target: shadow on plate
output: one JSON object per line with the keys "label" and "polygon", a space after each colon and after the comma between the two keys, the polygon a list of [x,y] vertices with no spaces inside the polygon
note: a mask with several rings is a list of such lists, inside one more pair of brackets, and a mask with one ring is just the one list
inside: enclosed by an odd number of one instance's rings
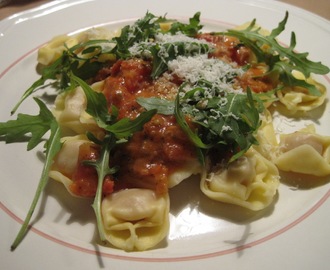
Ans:
{"label": "shadow on plate", "polygon": [[328,100],[324,100],[326,101],[320,106],[310,111],[306,111],[300,112],[298,111],[293,113],[289,110],[282,104],[280,102],[276,103],[276,108],[272,106],[268,108],[272,113],[276,111],[280,113],[280,115],[290,118],[290,119],[298,122],[301,121],[306,120],[310,120],[314,122],[314,124],[319,124],[319,119],[324,115],[326,108],[328,104]]}
{"label": "shadow on plate", "polygon": [[[40,210],[37,217],[42,216],[45,208],[46,202],[48,197],[52,197],[60,204],[61,210],[59,211],[54,219],[55,223],[61,222],[64,218],[67,219],[65,222],[68,226],[73,223],[78,223],[84,225],[92,222],[95,223],[94,220],[95,218],[93,210],[91,206],[93,200],[89,199],[75,197],[69,194],[68,192],[62,184],[55,181],[55,180],[50,179],[44,191],[43,197],[42,197]],[[68,220],[67,216],[68,212],[70,216]]]}
{"label": "shadow on plate", "polygon": [[215,201],[209,198],[201,192],[199,184],[199,177],[192,177],[182,182],[170,190],[171,213],[176,216],[185,208],[190,205],[194,205],[195,210],[197,206],[198,211],[204,214],[214,218],[222,219],[239,224],[247,224],[251,222],[267,216],[271,215],[274,209],[275,204],[278,199],[277,194],[273,203],[264,210],[256,211],[252,211],[248,209],[238,206]]}
{"label": "shadow on plate", "polygon": [[320,186],[324,185],[330,182],[330,176],[319,177],[298,173],[280,171],[281,181],[281,183],[286,185],[290,187],[292,189],[306,190],[316,188]]}

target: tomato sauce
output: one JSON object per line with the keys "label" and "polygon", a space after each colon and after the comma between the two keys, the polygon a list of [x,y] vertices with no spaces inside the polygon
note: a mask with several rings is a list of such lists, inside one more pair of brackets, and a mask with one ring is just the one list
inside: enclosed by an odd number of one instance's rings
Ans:
{"label": "tomato sauce", "polygon": [[267,77],[263,76],[265,72],[265,67],[261,66],[253,66],[246,71],[241,77],[237,79],[239,84],[242,88],[246,90],[248,86],[253,92],[258,93],[263,92],[267,92],[275,88],[276,87],[276,83],[271,80]]}
{"label": "tomato sauce", "polygon": [[[73,183],[69,186],[72,193],[78,196],[85,197],[91,197],[95,196],[97,188],[98,182],[98,176],[95,168],[89,165],[84,164],[84,161],[95,161],[99,158],[99,154],[100,150],[96,145],[89,143],[83,143],[79,148],[79,152],[77,166],[75,171],[72,177]],[[112,179],[107,176],[103,184],[103,194],[107,195],[112,193],[113,189],[114,183]]]}
{"label": "tomato sauce", "polygon": [[[169,175],[192,159],[196,159],[195,148],[189,140],[187,136],[178,125],[174,116],[156,115],[147,123],[141,131],[135,133],[128,143],[118,146],[114,149],[111,157],[110,166],[119,166],[119,170],[115,175],[107,176],[104,182],[103,193],[108,194],[116,190],[135,187],[152,189],[161,194],[167,192]],[[103,92],[106,98],[110,113],[114,105],[118,110],[118,119],[124,118],[135,119],[144,109],[137,103],[136,98],[141,97],[164,97],[168,99],[175,99],[180,80],[169,80],[162,77],[154,81],[151,79],[152,63],[141,59],[134,58],[126,60],[119,60],[110,67],[103,70],[96,76],[105,80]],[[254,66],[253,61],[254,56],[251,50],[243,45],[237,38],[221,35],[206,34],[198,34],[197,38],[212,42],[215,46],[215,50],[209,55],[230,63],[234,63],[238,66],[252,65],[243,76],[236,78],[236,84],[244,89],[249,87],[255,92],[265,92],[274,88],[274,84],[262,76],[266,69],[262,66]],[[79,154],[79,160],[77,169],[71,189],[76,194],[83,196],[94,196],[97,188],[97,174],[94,168],[83,164],[82,160],[96,160],[99,152],[91,147],[83,146]]]}
{"label": "tomato sauce", "polygon": [[[116,106],[119,110],[119,119],[126,117],[133,119],[137,117],[143,110],[140,105],[136,101],[136,97],[139,96],[144,89],[151,84],[150,76],[152,67],[150,63],[139,59],[131,59],[127,60],[118,60],[111,69],[111,75],[105,81],[104,91],[103,92],[107,100],[110,110],[112,105]],[[148,96],[146,92],[145,96]]]}
{"label": "tomato sauce", "polygon": [[214,35],[210,33],[202,33],[197,36],[197,38],[205,40],[208,42],[213,43],[215,47],[213,52],[209,56],[221,59],[226,62],[230,63],[234,62],[238,64],[239,66],[243,66],[251,62],[252,54],[251,50],[243,45],[236,37],[227,36],[223,35]]}
{"label": "tomato sauce", "polygon": [[215,48],[214,50],[210,55],[210,57],[215,57],[221,59],[226,62],[231,63],[235,63],[239,66],[244,66],[248,64],[252,66],[241,77],[237,77],[237,85],[241,87],[245,90],[249,87],[252,91],[257,93],[270,91],[270,90],[275,88],[276,83],[263,76],[266,71],[265,67],[260,65],[256,66],[254,62],[254,56],[251,50],[243,44],[235,37],[228,36],[222,35],[213,35],[210,33],[205,33],[198,35],[198,38],[203,39],[214,44]]}
{"label": "tomato sauce", "polygon": [[[195,148],[177,123],[174,115],[169,116],[156,114],[150,122],[146,123],[141,131],[135,133],[127,143],[117,146],[113,151],[110,160],[110,166],[119,166],[119,171],[114,175],[106,177],[103,188],[103,193],[108,194],[116,190],[135,187],[155,190],[159,194],[167,193],[168,187],[168,178],[170,174],[187,163],[191,159],[196,158]],[[150,78],[152,68],[149,62],[139,59],[131,59],[117,61],[110,70],[110,76],[106,78],[103,92],[108,103],[109,112],[112,106],[116,106],[119,112],[119,118],[126,117],[132,119],[136,118],[144,109],[135,101],[137,97],[165,96],[173,98],[178,86],[173,83],[163,79],[152,81]],[[99,153],[99,149],[84,144],[80,148],[78,165],[71,187],[72,192],[80,196],[88,197],[94,196],[97,188],[97,175],[96,170],[92,167],[84,164],[82,160],[97,160]]]}
{"label": "tomato sauce", "polygon": [[134,134],[129,142],[123,145],[116,150],[112,162],[119,165],[120,169],[117,176],[120,182],[127,187],[136,187],[153,189],[159,194],[167,192],[168,180],[169,174],[174,172],[175,169],[179,168],[188,161],[195,158],[195,149],[192,145],[183,131],[177,124],[174,116],[157,115],[152,118],[150,122],[146,123],[143,130]]}

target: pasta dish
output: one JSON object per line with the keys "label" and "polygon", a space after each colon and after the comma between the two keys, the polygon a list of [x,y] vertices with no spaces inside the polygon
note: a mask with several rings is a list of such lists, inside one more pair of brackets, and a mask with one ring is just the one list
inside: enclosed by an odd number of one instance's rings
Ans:
{"label": "pasta dish", "polygon": [[273,203],[283,176],[312,180],[330,176],[330,136],[318,134],[313,124],[289,134],[280,133],[272,124],[275,112],[294,118],[324,105],[327,93],[325,87],[313,78],[313,74],[327,74],[330,69],[321,63],[309,60],[306,53],[295,52],[296,38],[293,32],[289,47],[282,46],[276,39],[284,29],[289,14],[270,32],[257,25],[255,20],[236,28],[217,32],[204,32],[198,12],[185,23],[147,12],[143,18],[115,32],[102,28],[93,28],[74,35],[57,36],[37,51],[41,77],[24,94],[13,109],[12,115],[25,99],[40,91],[50,82],[56,90],[56,99],[51,107],[38,96],[33,97],[40,110],[39,115],[18,114],[16,119],[0,124],[0,136],[8,143],[28,140],[28,151],[43,142],[46,135],[45,152],[46,160],[34,201],[12,249],[16,248],[25,234],[36,203],[49,178],[61,182],[72,196],[92,199],[100,240],[106,245],[128,251],[141,251],[153,248],[167,237],[170,226],[170,190],[184,181],[199,177],[201,193],[213,200],[234,205],[253,211],[259,211],[268,207]]}

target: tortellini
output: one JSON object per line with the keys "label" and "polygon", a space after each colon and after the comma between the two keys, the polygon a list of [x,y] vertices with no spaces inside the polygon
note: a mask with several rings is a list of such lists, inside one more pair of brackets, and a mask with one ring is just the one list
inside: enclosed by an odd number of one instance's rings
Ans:
{"label": "tortellini", "polygon": [[155,246],[167,237],[169,229],[169,197],[167,193],[161,196],[156,195],[154,191],[146,189],[140,189],[134,188],[132,189],[125,189],[111,194],[105,197],[102,202],[102,215],[107,239],[113,246],[127,251],[131,251],[135,250],[140,251],[146,250]]}
{"label": "tortellini", "polygon": [[49,42],[38,50],[38,63],[45,65],[50,65],[59,58],[66,49],[66,47],[70,48],[82,42],[85,42],[89,40],[98,39],[110,39],[113,37],[113,33],[104,28],[93,28],[78,34],[72,36],[64,35],[56,36]]}
{"label": "tortellini", "polygon": [[320,177],[330,175],[330,136],[322,136],[315,133],[313,126],[310,126],[306,128],[291,134],[284,134],[280,136],[280,152],[278,157],[275,161],[275,163],[280,170],[289,172],[300,173],[308,175],[318,176]]}
{"label": "tortellini", "polygon": [[279,174],[278,170],[274,164],[265,158],[258,152],[251,148],[245,154],[237,160],[229,164],[228,167],[221,167],[213,172],[204,172],[201,182],[200,187],[203,193],[210,198],[222,202],[238,205],[254,211],[262,210],[271,204],[276,193],[279,183]]}
{"label": "tortellini", "polygon": [[297,79],[304,80],[310,84],[314,84],[321,94],[320,96],[313,95],[307,92],[306,88],[298,87],[287,87],[277,93],[279,100],[286,108],[290,114],[294,114],[298,112],[305,112],[310,111],[322,105],[326,98],[326,90],[325,86],[317,82],[311,78],[306,79],[302,73],[295,71],[294,75]]}
{"label": "tortellini", "polygon": [[274,160],[277,147],[278,147],[278,143],[276,137],[276,133],[274,129],[273,123],[273,119],[271,114],[267,109],[264,114],[263,114],[261,118],[262,122],[257,132],[256,137],[258,144],[254,145],[253,148],[266,158],[271,161]]}
{"label": "tortellini", "polygon": [[178,169],[171,174],[169,176],[168,183],[168,187],[171,188],[172,188],[177,185],[181,182],[193,175],[196,175],[201,173],[202,169],[201,170],[201,165],[198,160],[192,160],[186,164],[187,165],[183,167],[179,169]]}
{"label": "tortellini", "polygon": [[[58,95],[55,101],[55,107],[53,113],[57,120],[60,125],[64,131],[70,134],[70,132],[74,134],[84,134],[88,131],[95,133],[94,135],[102,136],[102,131],[97,125],[93,117],[86,113],[86,109],[87,103],[85,94],[81,87],[77,87],[71,91],[62,93],[63,94]],[[100,92],[105,82],[101,81],[96,83],[91,86],[94,91]]]}
{"label": "tortellini", "polygon": [[84,134],[71,137],[63,137],[62,140],[63,145],[62,145],[61,149],[54,159],[51,169],[49,173],[49,177],[57,181],[62,183],[64,185],[71,195],[76,196],[76,195],[72,193],[70,186],[71,186],[73,182],[72,177],[76,169],[78,161],[79,155],[79,149],[82,144],[87,143],[91,143]]}

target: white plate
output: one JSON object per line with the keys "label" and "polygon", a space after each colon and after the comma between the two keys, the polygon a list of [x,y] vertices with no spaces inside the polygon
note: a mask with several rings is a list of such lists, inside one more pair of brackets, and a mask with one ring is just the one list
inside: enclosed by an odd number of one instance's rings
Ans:
{"label": "white plate", "polygon": [[[66,193],[61,185],[50,182],[35,214],[32,228],[15,252],[10,252],[10,246],[16,235],[32,199],[42,167],[40,155],[41,148],[30,152],[25,151],[26,144],[5,145],[0,143],[0,229],[1,233],[0,252],[0,269],[95,269],[99,268],[118,269],[191,269],[296,269],[325,269],[330,262],[328,247],[330,238],[329,183],[312,189],[298,190],[282,184],[279,189],[279,195],[274,205],[261,213],[253,214],[232,206],[227,206],[209,201],[198,191],[198,182],[184,183],[171,191],[171,229],[168,241],[156,249],[138,253],[133,253],[97,246],[93,213],[88,200],[74,199]],[[330,23],[322,18],[291,6],[269,1],[230,1],[220,0],[188,1],[168,0],[163,2],[142,0],[137,1],[129,0],[114,1],[100,0],[53,1],[38,8],[15,15],[0,22],[0,50],[1,54],[0,71],[0,122],[7,121],[12,107],[25,89],[39,77],[35,71],[37,49],[55,35],[77,31],[93,26],[100,25],[116,28],[144,15],[147,10],[157,15],[186,19],[201,10],[203,24],[207,27],[231,27],[256,18],[259,23],[269,29],[275,28],[287,9],[290,13],[287,29],[280,38],[283,43],[289,44],[291,30],[296,32],[298,44],[297,51],[309,51],[311,60],[320,60],[330,67]],[[330,109],[327,103],[320,119],[315,122],[319,134],[330,135]],[[283,128],[290,131],[313,121],[303,120],[298,122],[285,122]],[[25,113],[36,113],[34,104],[27,100],[19,110]],[[330,89],[330,76],[318,76],[320,80]]]}

